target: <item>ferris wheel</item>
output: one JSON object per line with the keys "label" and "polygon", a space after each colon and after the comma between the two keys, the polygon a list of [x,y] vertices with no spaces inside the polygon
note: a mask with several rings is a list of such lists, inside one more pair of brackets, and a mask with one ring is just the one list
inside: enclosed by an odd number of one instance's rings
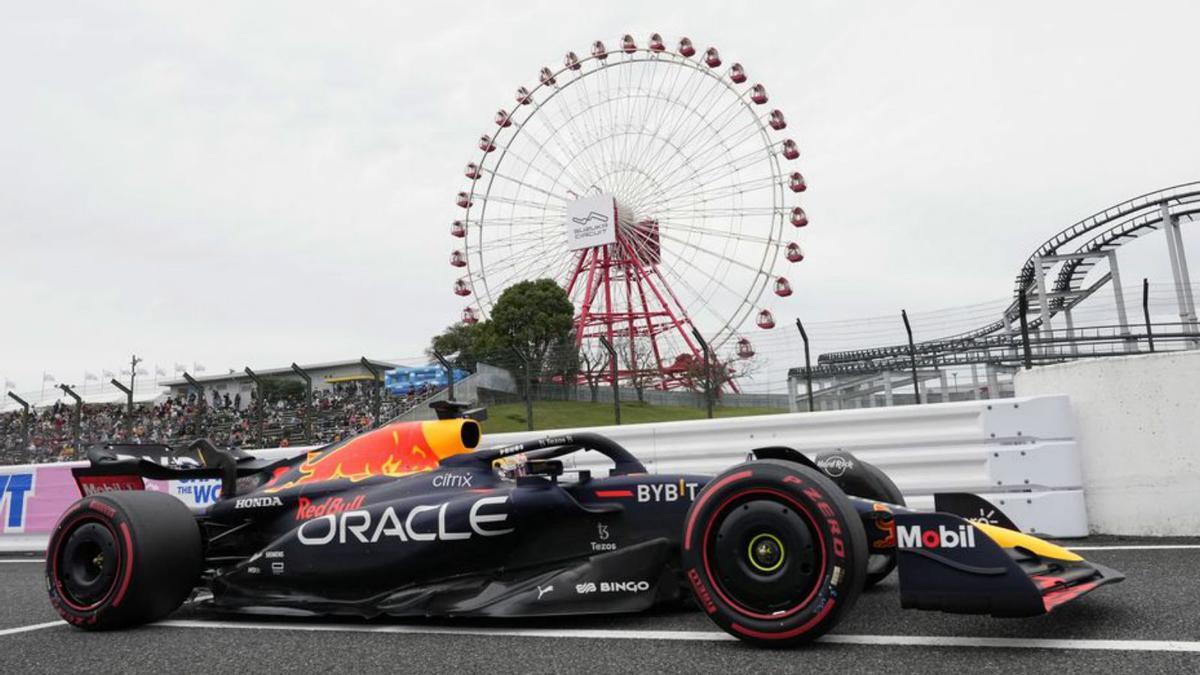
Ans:
{"label": "ferris wheel", "polygon": [[768,105],[768,91],[739,63],[725,64],[715,47],[700,52],[686,36],[672,50],[657,33],[643,45],[627,34],[611,49],[597,40],[585,56],[568,51],[560,68],[542,67],[536,86],[517,88],[512,104],[495,112],[492,129],[478,139],[479,157],[465,167],[468,186],[455,199],[463,214],[450,227],[457,244],[449,262],[465,272],[454,284],[454,293],[471,300],[461,316],[469,324],[486,316],[505,288],[523,280],[548,277],[560,282],[576,307],[575,334],[580,344],[604,336],[624,353],[618,379],[650,374],[659,387],[685,386],[687,365],[702,354],[697,331],[713,350],[753,356],[748,331],[774,328],[774,315],[760,303],[768,292],[785,298],[794,292],[788,279],[776,272],[777,262],[801,262],[804,253],[790,234],[809,222],[795,195],[806,190],[804,177],[792,167],[799,154],[797,143],[782,133],[788,125],[782,112]]}

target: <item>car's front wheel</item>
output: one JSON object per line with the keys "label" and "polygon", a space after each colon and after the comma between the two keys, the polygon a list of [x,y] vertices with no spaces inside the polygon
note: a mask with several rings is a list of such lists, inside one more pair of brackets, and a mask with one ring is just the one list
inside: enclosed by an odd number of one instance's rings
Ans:
{"label": "car's front wheel", "polygon": [[685,521],[682,549],[682,567],[699,605],[720,628],[741,639],[762,646],[789,646],[810,641],[831,629],[851,608],[864,585],[867,560],[866,541],[861,520],[844,494],[824,475],[800,464],[781,460],[759,460],[735,466],[712,480],[696,498]]}
{"label": "car's front wheel", "polygon": [[111,629],[158,621],[180,606],[199,580],[202,557],[201,537],[196,520],[184,504],[173,496],[156,492],[128,491],[81,498],[61,517],[50,538],[46,561],[46,580],[51,603],[65,621],[82,628],[97,630]]}

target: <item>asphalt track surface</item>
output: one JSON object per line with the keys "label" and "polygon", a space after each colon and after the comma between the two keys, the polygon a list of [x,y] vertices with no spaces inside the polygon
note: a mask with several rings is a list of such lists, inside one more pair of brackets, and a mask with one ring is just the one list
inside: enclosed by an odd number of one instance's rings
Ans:
{"label": "asphalt track surface", "polygon": [[163,623],[124,632],[88,633],[62,623],[46,601],[41,566],[36,559],[0,558],[0,673],[148,672],[332,672],[336,673],[411,672],[725,672],[1033,672],[1200,672],[1200,539],[1093,539],[1063,543],[1073,547],[1102,547],[1079,552],[1087,558],[1127,573],[1126,582],[1102,589],[1045,617],[1014,620],[899,610],[894,577],[862,596],[851,615],[828,637],[808,648],[782,651],[759,650],[730,639],[697,611],[528,621],[383,621],[290,619],[226,614],[186,605]]}

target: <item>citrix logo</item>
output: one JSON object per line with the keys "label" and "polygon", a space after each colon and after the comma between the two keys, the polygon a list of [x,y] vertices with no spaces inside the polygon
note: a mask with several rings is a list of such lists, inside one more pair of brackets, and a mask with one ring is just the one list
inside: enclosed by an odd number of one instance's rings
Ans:
{"label": "citrix logo", "polygon": [[923,529],[919,526],[897,526],[898,548],[914,549],[919,548],[975,548],[974,526],[969,525],[961,525],[956,528],[951,528],[941,525],[936,529]]}
{"label": "citrix logo", "polygon": [[473,475],[469,474],[441,474],[435,476],[431,483],[433,487],[452,487],[456,488],[467,487],[472,487],[472,481]]}

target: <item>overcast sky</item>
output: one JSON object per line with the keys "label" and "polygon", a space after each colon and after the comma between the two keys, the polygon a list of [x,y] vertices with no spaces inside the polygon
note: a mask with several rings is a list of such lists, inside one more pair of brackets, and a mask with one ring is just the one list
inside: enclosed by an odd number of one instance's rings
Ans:
{"label": "overcast sky", "polygon": [[[1200,88],[1196,87],[1200,4],[1137,2],[691,2],[667,4],[637,2],[377,3],[4,3],[0,20],[0,376],[36,391],[44,369],[62,382],[81,383],[83,370],[118,369],[133,351],[151,364],[204,363],[210,372],[347,358],[418,356],[434,333],[456,319],[463,304],[451,291],[448,226],[475,140],[520,84],[532,84],[541,65],[558,66],[565,50],[586,51],[592,40],[660,32],[673,43],[682,34],[745,64],[787,114],[810,188],[803,201],[813,224],[802,233],[808,260],[788,272],[798,293],[770,304],[782,326],[798,315],[816,321],[977,303],[1007,297],[1018,268],[1033,248],[1063,227],[1128,196],[1200,178]],[[1170,280],[1163,239],[1151,236],[1122,258],[1127,283]],[[1199,232],[1186,232],[1194,274],[1200,276]]]}

